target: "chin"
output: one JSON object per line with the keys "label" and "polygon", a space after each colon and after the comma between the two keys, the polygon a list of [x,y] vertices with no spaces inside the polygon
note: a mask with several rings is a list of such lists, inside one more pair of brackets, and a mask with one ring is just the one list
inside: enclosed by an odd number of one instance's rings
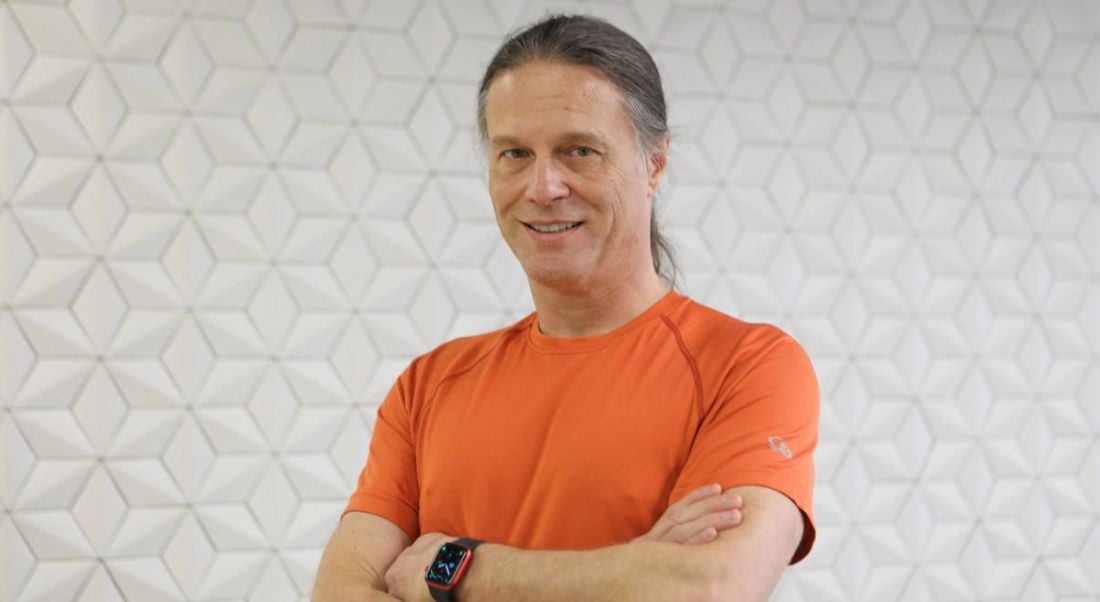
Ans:
{"label": "chin", "polygon": [[574,266],[558,264],[560,265],[553,265],[523,266],[529,281],[545,286],[557,287],[568,286],[574,286],[582,284],[588,279],[585,271],[578,269]]}

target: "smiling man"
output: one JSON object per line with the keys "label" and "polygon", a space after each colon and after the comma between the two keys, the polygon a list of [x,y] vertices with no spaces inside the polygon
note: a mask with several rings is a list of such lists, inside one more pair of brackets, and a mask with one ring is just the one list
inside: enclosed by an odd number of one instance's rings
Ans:
{"label": "smiling man", "polygon": [[603,20],[555,15],[507,39],[482,77],[478,121],[488,160],[489,191],[501,233],[528,277],[536,312],[506,329],[449,342],[411,362],[379,408],[367,463],[319,567],[314,600],[766,600],[786,566],[805,557],[814,539],[811,505],[818,411],[818,387],[806,354],[789,336],[772,326],[747,323],[705,307],[674,291],[664,270],[669,261],[654,219],[653,200],[667,165],[669,136],[661,80],[651,57],[637,41]]}

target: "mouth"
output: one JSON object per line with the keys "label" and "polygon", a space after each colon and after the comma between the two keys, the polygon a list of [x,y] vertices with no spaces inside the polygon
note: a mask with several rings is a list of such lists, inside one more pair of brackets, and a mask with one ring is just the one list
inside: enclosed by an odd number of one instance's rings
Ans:
{"label": "mouth", "polygon": [[584,222],[579,221],[575,222],[562,222],[538,224],[528,223],[524,222],[524,226],[531,230],[545,234],[552,234],[567,231],[578,227]]}

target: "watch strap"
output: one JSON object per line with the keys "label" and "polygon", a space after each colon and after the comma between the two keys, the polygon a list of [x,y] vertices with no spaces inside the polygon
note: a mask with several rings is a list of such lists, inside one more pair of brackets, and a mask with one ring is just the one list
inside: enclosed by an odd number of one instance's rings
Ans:
{"label": "watch strap", "polygon": [[472,551],[481,544],[485,542],[481,540],[470,538],[461,537],[453,542],[464,546],[468,548]]}

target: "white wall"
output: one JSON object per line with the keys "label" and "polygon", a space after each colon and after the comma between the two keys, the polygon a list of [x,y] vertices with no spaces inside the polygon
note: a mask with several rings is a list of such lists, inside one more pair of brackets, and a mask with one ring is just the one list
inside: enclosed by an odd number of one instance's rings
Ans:
{"label": "white wall", "polygon": [[[408,359],[447,338],[507,323],[530,309],[523,277],[496,232],[471,136],[476,79],[502,34],[552,6],[503,0],[130,0],[0,1],[0,600],[297,599],[307,597],[318,557],[365,457],[375,405]],[[783,578],[776,600],[1096,599],[1100,591],[1100,5],[1092,0],[794,0],[718,2],[553,2],[552,7],[606,15],[652,48],[668,84],[676,150],[660,213],[678,248],[685,292],[738,316],[776,322],[796,334],[813,356],[824,393],[816,510],[821,532],[813,555]]]}

